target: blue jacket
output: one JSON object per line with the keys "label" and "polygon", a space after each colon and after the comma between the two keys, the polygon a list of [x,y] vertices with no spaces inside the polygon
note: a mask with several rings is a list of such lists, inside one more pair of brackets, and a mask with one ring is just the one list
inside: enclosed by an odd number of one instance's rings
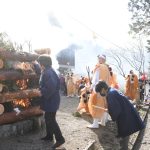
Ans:
{"label": "blue jacket", "polygon": [[59,92],[60,86],[60,82],[59,78],[56,73],[51,67],[47,67],[42,73],[40,77],[39,83],[40,87],[41,95],[42,93],[41,100],[41,109],[47,112],[55,112],[59,109],[60,101],[60,96]]}
{"label": "blue jacket", "polygon": [[113,121],[116,121],[118,128],[118,136],[121,137],[125,137],[130,135],[138,131],[143,129],[144,128],[144,124],[141,119],[138,113],[131,103],[129,101],[123,94],[116,90],[112,88],[110,88],[108,92],[107,98],[108,108],[109,113]]}

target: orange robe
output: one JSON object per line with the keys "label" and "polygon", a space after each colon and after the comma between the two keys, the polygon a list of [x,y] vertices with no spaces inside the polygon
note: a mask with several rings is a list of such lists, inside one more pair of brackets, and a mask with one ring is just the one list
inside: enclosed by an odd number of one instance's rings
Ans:
{"label": "orange robe", "polygon": [[75,88],[74,87],[73,78],[70,76],[67,81],[67,96],[73,96],[74,94],[74,90]]}
{"label": "orange robe", "polygon": [[[90,114],[91,114],[93,118],[101,118],[106,110],[104,109],[107,109],[107,104],[106,100],[102,97],[101,97],[99,93],[97,93],[93,90],[92,94],[90,96],[88,104]],[[99,72],[99,76],[98,80],[102,80],[106,81],[106,82],[109,86],[110,79],[110,75],[108,67],[106,64],[100,64],[96,65],[96,66],[93,72],[95,74],[97,70]],[[94,86],[93,89],[95,88]],[[97,80],[96,82],[98,82]]]}
{"label": "orange robe", "polygon": [[[132,76],[130,75],[128,75],[128,77],[126,79],[125,94],[127,96],[132,100],[135,100],[137,98],[138,94],[138,79],[137,75],[133,74]],[[133,76],[135,77],[132,77]]]}
{"label": "orange robe", "polygon": [[[88,94],[86,98],[83,96],[86,92],[86,88],[85,88],[81,90],[80,100],[79,104],[77,108],[77,111],[84,110],[87,114],[89,111],[88,104],[89,96],[88,98]],[[87,100],[87,102],[84,101]]]}
{"label": "orange robe", "polygon": [[119,87],[117,79],[117,75],[113,73],[112,76],[110,74],[110,87],[114,88],[119,89]]}

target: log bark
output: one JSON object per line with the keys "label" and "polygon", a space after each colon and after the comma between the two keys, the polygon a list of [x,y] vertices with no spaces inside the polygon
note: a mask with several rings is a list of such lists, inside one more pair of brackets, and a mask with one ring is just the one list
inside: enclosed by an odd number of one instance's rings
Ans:
{"label": "log bark", "polygon": [[4,110],[4,107],[1,103],[0,105],[0,115],[3,114]]}
{"label": "log bark", "polygon": [[33,51],[35,51],[35,53],[40,54],[38,55],[45,54],[50,55],[51,53],[51,49],[49,48],[45,48],[41,49],[37,49]]}
{"label": "log bark", "polygon": [[21,71],[13,70],[0,70],[0,81],[10,80],[14,80],[27,79],[33,78],[34,79],[39,77],[35,74],[37,73],[26,74],[23,74]]}
{"label": "log bark", "polygon": [[6,60],[13,60],[23,62],[29,62],[34,61],[40,56],[37,54],[33,54],[25,52],[19,52],[6,50],[0,49],[0,55],[1,59]]}
{"label": "log bark", "polygon": [[4,66],[4,63],[2,59],[0,57],[0,68],[1,70]]}
{"label": "log bark", "polygon": [[4,85],[0,83],[0,92],[2,92],[4,87]]}
{"label": "log bark", "polygon": [[28,108],[26,110],[22,111],[18,114],[15,112],[3,113],[5,114],[0,115],[0,125],[13,123],[16,122],[27,119],[28,118],[35,116],[38,116],[43,114],[43,112],[40,108],[39,106],[36,106]]}
{"label": "log bark", "polygon": [[15,92],[9,92],[0,94],[0,103],[2,103],[12,101],[16,99],[21,99],[30,98],[28,99],[35,97],[39,97],[40,95],[40,91],[37,89],[28,89],[26,90],[22,90]]}

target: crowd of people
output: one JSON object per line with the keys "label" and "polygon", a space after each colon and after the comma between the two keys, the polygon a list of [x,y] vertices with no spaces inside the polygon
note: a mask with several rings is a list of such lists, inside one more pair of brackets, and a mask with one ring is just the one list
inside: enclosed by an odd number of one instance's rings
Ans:
{"label": "crowd of people", "polygon": [[[103,100],[103,97],[99,95],[99,94],[95,92],[95,87],[99,80],[105,81],[108,85],[109,86],[118,90],[119,90],[119,84],[118,82],[116,73],[112,70],[112,67],[107,64],[106,61],[106,56],[104,55],[98,55],[97,57],[98,61],[94,68],[91,72],[92,76],[89,80],[89,77],[85,77],[81,76],[79,80],[74,80],[74,74],[72,73],[67,73],[67,75],[63,77],[63,81],[61,87],[63,87],[64,94],[68,97],[73,97],[76,95],[78,95],[80,99],[79,106],[78,104],[77,111],[80,112],[85,112],[91,115],[93,119],[93,123],[87,127],[92,128],[99,128],[99,125],[105,126],[107,121],[109,117],[110,118],[109,114],[107,110],[107,104],[106,100]],[[124,95],[127,97],[129,101],[135,102],[139,99],[144,101],[144,83],[143,79],[138,78],[138,77],[134,72],[133,70],[130,70],[129,74],[126,76],[125,81]],[[62,76],[60,76],[60,80],[62,80]]]}
{"label": "crowd of people", "polygon": [[142,89],[143,83],[139,86],[140,81],[135,73],[131,70],[125,80],[126,80],[125,90],[122,94],[119,89],[120,88],[117,80],[117,76],[113,70],[106,62],[106,56],[102,54],[97,56],[98,61],[93,70],[91,71],[92,75],[91,77],[85,77],[81,76],[78,79],[72,72],[68,72],[64,77],[63,73],[58,76],[52,67],[52,61],[50,57],[43,55],[39,57],[38,62],[40,64],[41,74],[40,81],[41,107],[45,113],[46,132],[46,136],[41,139],[44,140],[48,140],[52,141],[55,136],[56,142],[53,146],[53,148],[57,148],[65,142],[65,139],[62,134],[58,124],[55,119],[57,110],[59,109],[60,99],[59,91],[60,92],[67,97],[71,97],[78,96],[80,100],[77,109],[78,112],[85,112],[93,118],[93,122],[86,127],[91,128],[99,128],[100,125],[105,126],[108,120],[112,120],[117,122],[118,130],[118,137],[125,137],[131,135],[131,134],[144,128],[144,125],[139,115],[134,107],[130,101],[136,101],[140,96],[141,100],[143,97],[142,93]]}

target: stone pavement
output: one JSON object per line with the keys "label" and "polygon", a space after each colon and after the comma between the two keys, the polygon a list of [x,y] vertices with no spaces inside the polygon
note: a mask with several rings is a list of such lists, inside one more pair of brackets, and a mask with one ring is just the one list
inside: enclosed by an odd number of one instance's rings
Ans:
{"label": "stone pavement", "polygon": [[141,144],[142,139],[144,135],[144,132],[147,126],[148,122],[147,121],[147,117],[149,113],[148,114],[149,110],[149,106],[145,106],[147,105],[143,106],[144,107],[140,109],[139,112],[141,118],[144,122],[146,126],[145,129],[142,130],[131,135],[130,136],[128,144],[128,150],[139,150],[139,148]]}
{"label": "stone pavement", "polygon": [[147,122],[146,127],[144,131],[144,134],[142,140],[141,145],[139,149],[142,150],[150,150],[150,110],[149,113],[147,117]]}
{"label": "stone pavement", "polygon": [[146,117],[145,120],[146,126],[144,130],[142,130],[137,138],[136,143],[133,148],[132,150],[150,150],[150,110],[149,108],[149,112],[148,112]]}

